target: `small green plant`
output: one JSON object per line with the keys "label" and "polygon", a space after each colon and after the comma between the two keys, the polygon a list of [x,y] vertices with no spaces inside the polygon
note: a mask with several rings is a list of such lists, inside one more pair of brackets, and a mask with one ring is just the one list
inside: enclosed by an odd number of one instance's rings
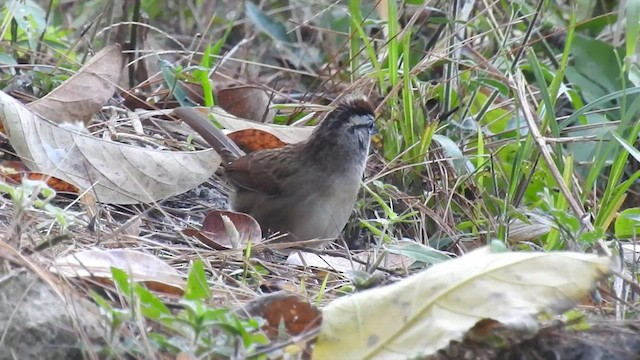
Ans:
{"label": "small green plant", "polygon": [[[106,317],[110,330],[108,346],[102,349],[102,354],[120,355],[124,353],[146,355],[141,341],[122,341],[122,332],[125,327],[136,335],[147,335],[153,350],[172,354],[185,353],[193,354],[198,357],[229,358],[246,357],[256,350],[258,346],[268,344],[266,336],[259,331],[262,324],[260,318],[246,318],[238,316],[232,309],[212,307],[206,303],[211,297],[211,291],[207,283],[202,261],[198,260],[193,263],[189,273],[185,293],[179,303],[181,310],[173,312],[164,304],[160,298],[138,283],[132,282],[126,272],[112,267],[112,275],[119,293],[126,303],[126,309],[118,309],[93,292],[92,296]],[[140,324],[144,324],[145,328],[136,328]],[[147,327],[155,330],[149,332]]]}
{"label": "small green plant", "polygon": [[382,209],[383,217],[379,216],[375,219],[360,220],[360,224],[371,232],[375,236],[385,242],[391,242],[394,237],[395,239],[395,228],[399,225],[405,223],[410,223],[417,213],[417,211],[412,211],[402,214],[397,214],[389,204],[381,196],[387,196],[391,199],[391,196],[387,194],[387,190],[394,187],[391,185],[387,185],[375,180],[372,184],[376,191],[372,190],[370,186],[364,186],[365,191],[371,196],[378,206]]}
{"label": "small green plant", "polygon": [[12,185],[0,180],[0,192],[8,194],[11,198],[14,207],[13,220],[13,224],[19,224],[24,215],[28,211],[36,211],[41,212],[54,219],[60,227],[62,232],[65,232],[68,228],[76,219],[76,214],[66,209],[61,208],[51,203],[57,194],[55,190],[48,186],[46,182],[39,180],[32,180],[23,178],[21,185]]}

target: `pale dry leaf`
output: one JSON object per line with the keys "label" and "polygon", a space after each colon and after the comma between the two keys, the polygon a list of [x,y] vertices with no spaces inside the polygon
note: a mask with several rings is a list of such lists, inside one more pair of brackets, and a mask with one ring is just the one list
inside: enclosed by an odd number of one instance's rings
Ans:
{"label": "pale dry leaf", "polygon": [[241,245],[240,235],[237,229],[234,224],[227,215],[221,215],[220,219],[222,220],[223,226],[228,237],[228,239],[232,249],[240,249]]}
{"label": "pale dry leaf", "polygon": [[623,253],[624,260],[631,264],[637,264],[640,260],[640,243],[636,242],[629,243],[625,243],[620,246]]}
{"label": "pale dry leaf", "polygon": [[187,191],[202,183],[212,176],[220,164],[220,157],[212,149],[191,152],[167,151],[143,148],[104,140],[60,126],[38,116],[7,94],[0,92],[0,117],[10,142],[16,153],[31,170],[49,174],[75,185],[82,189],[91,189],[96,192],[97,201],[105,203],[130,204],[143,202],[147,203],[163,199]]}
{"label": "pale dry leaf", "polygon": [[[355,262],[343,257],[316,254],[302,251],[297,251],[290,254],[287,258],[286,263],[298,266],[307,266],[322,269],[328,269],[342,273],[350,272],[356,270],[365,271],[367,266],[359,262]],[[401,255],[387,253],[379,266],[390,269],[405,269],[415,261]],[[373,256],[383,256],[379,253],[375,255],[373,251],[364,251],[353,255],[354,258],[372,265],[376,258]]]}
{"label": "pale dry leaf", "polygon": [[374,263],[378,261],[380,256],[384,256],[382,260],[381,259],[378,265],[384,268],[391,269],[401,270],[406,271],[415,261],[415,260],[403,254],[398,254],[389,252],[383,253],[370,250],[368,251],[364,251],[357,253],[354,257],[362,261],[370,264]]}
{"label": "pale dry leaf", "polygon": [[214,118],[226,129],[232,131],[237,131],[247,129],[256,129],[264,131],[274,135],[287,144],[292,144],[304,141],[310,136],[314,128],[313,126],[296,127],[290,126],[270,124],[263,124],[239,118],[228,113],[219,107],[212,107],[210,111]]}
{"label": "pale dry leaf", "polygon": [[82,251],[56,259],[49,270],[65,277],[79,277],[84,278],[88,277],[108,279],[112,278],[111,268],[117,268],[127,273],[132,281],[144,282],[155,290],[173,293],[180,292],[185,289],[186,285],[183,277],[173,268],[158,258],[152,255],[128,249],[114,249],[108,250],[96,249]]}
{"label": "pale dry leaf", "polygon": [[539,214],[529,213],[528,219],[530,223],[527,223],[519,219],[512,220],[509,224],[509,241],[514,243],[528,241],[533,241],[547,234],[554,226],[553,221]]}
{"label": "pale dry leaf", "polygon": [[564,252],[546,253],[494,253],[485,247],[453,260],[438,264],[429,269],[389,286],[377,288],[335,300],[324,308],[321,332],[312,359],[403,359],[431,354],[444,347],[452,340],[460,340],[479,320],[492,319],[512,328],[532,327],[537,324],[537,315],[542,311],[562,311],[572,306],[575,302],[588,294],[594,282],[610,272],[612,259],[589,254]]}
{"label": "pale dry leaf", "polygon": [[122,225],[120,234],[125,237],[134,239],[140,236],[141,228],[143,224],[142,217],[136,215],[136,217],[129,219],[126,223]]}
{"label": "pale dry leaf", "polygon": [[323,269],[329,269],[342,273],[350,271],[355,269],[360,270],[364,270],[364,266],[358,263],[352,262],[348,259],[340,257],[336,257],[327,255],[322,255],[300,251],[295,251],[288,256],[286,263],[298,266],[305,266]]}
{"label": "pale dry leaf", "polygon": [[32,102],[27,105],[30,110],[43,117],[56,123],[71,122],[83,122],[85,125],[89,123],[93,115],[97,113],[106,102],[112,97],[117,85],[122,71],[123,59],[121,50],[118,45],[112,45],[104,48],[92,57],[78,72],[48,94],[42,98]]}

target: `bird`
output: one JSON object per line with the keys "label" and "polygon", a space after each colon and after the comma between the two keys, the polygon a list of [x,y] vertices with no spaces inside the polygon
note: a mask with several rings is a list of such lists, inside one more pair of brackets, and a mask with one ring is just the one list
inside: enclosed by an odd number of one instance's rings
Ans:
{"label": "bird", "polygon": [[283,234],[277,242],[290,242],[320,239],[331,241],[338,237],[347,223],[356,202],[369,152],[371,135],[376,132],[374,110],[371,104],[364,96],[349,96],[336,103],[334,109],[328,113],[311,134],[307,140],[275,149],[266,149],[246,154],[203,114],[193,108],[185,107],[177,108],[173,111],[209,144],[223,159],[222,165],[233,189],[230,200],[232,210],[248,214],[257,220],[265,237],[276,233]]}

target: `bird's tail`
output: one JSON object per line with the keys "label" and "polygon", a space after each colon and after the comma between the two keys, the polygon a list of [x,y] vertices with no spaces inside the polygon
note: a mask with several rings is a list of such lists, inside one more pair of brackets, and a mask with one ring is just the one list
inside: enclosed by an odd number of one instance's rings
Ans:
{"label": "bird's tail", "polygon": [[175,108],[173,112],[192,128],[218,153],[227,164],[232,161],[246,154],[228,137],[219,129],[215,126],[213,122],[204,115],[194,108],[185,107]]}

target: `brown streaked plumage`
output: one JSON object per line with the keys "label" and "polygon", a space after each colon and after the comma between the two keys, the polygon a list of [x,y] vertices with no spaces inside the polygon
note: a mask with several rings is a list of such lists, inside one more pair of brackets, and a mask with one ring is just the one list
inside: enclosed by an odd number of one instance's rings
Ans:
{"label": "brown streaked plumage", "polygon": [[370,136],[374,128],[374,115],[372,105],[364,98],[349,97],[337,104],[335,109],[329,113],[306,141],[276,149],[263,150],[244,155],[239,148],[203,115],[191,108],[177,108],[174,112],[195,130],[222,156],[226,173],[236,190],[231,199],[232,208],[236,211],[244,212],[254,217],[262,227],[264,235],[276,232],[289,234],[282,241],[291,241],[317,239],[334,239],[339,235],[346,223],[355,203],[363,174],[369,149]]}

